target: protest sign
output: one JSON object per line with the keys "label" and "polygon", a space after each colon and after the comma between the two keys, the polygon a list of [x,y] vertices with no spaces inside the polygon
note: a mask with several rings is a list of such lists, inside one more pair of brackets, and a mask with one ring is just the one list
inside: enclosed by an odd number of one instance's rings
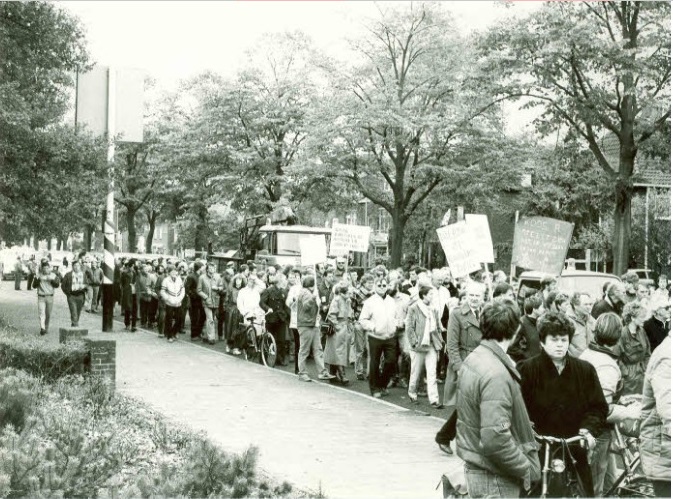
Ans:
{"label": "protest sign", "polygon": [[481,268],[479,260],[475,256],[475,251],[476,243],[473,232],[464,220],[437,229],[437,234],[447,259],[451,272],[454,277],[459,277],[464,276]]}
{"label": "protest sign", "polygon": [[369,248],[369,240],[371,229],[369,226],[364,226],[341,224],[336,223],[332,225],[332,230],[329,255],[334,256],[346,256],[350,251],[361,252],[367,252]]}
{"label": "protest sign", "polygon": [[301,265],[308,266],[323,263],[327,260],[327,252],[325,239],[325,235],[307,235],[302,237],[299,242],[301,257]]}
{"label": "protest sign", "polygon": [[487,215],[479,214],[465,214],[465,220],[469,228],[472,230],[474,239],[476,245],[473,252],[474,257],[481,263],[494,263],[494,256],[492,240]]}
{"label": "protest sign", "polygon": [[550,218],[540,217],[530,217],[519,220],[516,225],[514,233],[512,263],[526,269],[539,271],[559,276],[563,269],[566,256],[572,236],[574,224]]}

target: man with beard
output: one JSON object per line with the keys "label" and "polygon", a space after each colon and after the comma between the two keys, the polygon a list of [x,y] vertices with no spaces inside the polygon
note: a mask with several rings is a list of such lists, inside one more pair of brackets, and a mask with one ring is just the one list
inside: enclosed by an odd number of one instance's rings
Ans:
{"label": "man with beard", "polygon": [[621,316],[622,309],[625,302],[625,286],[620,282],[614,282],[609,285],[607,289],[605,298],[595,303],[591,311],[592,318],[597,319],[602,313],[609,312],[613,312],[620,316]]}

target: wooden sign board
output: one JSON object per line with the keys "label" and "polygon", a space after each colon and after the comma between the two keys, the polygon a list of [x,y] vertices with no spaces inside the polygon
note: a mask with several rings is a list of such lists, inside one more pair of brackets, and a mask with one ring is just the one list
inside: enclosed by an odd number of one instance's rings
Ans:
{"label": "wooden sign board", "polygon": [[512,264],[526,269],[539,271],[559,276],[563,269],[566,256],[573,235],[574,224],[559,220],[543,217],[530,217],[519,220],[515,227],[513,246]]}

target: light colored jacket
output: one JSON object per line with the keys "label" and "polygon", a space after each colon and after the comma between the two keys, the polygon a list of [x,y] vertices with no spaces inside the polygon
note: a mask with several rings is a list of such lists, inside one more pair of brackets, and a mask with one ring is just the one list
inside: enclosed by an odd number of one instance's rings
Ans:
{"label": "light colored jacket", "polygon": [[383,298],[375,293],[365,301],[360,316],[359,321],[364,331],[370,336],[378,339],[385,340],[393,338],[396,332],[395,316],[397,308],[397,303],[393,298],[387,295]]}
{"label": "light colored jacket", "polygon": [[203,301],[203,306],[209,308],[217,308],[219,301],[219,297],[216,292],[219,279],[219,275],[215,274],[211,277],[208,277],[204,272],[199,278],[197,285],[197,293]]}
{"label": "light colored jacket", "polygon": [[[428,351],[431,346],[436,350],[440,350],[430,339],[430,346],[421,346],[422,339],[425,332],[427,318],[419,306],[418,301],[409,308],[405,323],[405,331],[408,343],[412,351],[419,352]],[[441,328],[439,316],[436,309],[432,307],[428,307],[429,312],[434,314],[436,329],[435,327],[436,338],[441,336]]]}
{"label": "light colored jacket", "polygon": [[640,435],[640,450],[644,472],[648,478],[656,480],[671,480],[671,341],[670,333],[655,350],[650,358],[645,375],[642,403]]}
{"label": "light colored jacket", "polygon": [[520,387],[520,376],[513,362],[494,340],[484,340],[463,363],[458,378],[457,407],[459,407],[457,422],[456,447],[458,456],[466,462],[501,476],[516,480],[527,489],[531,483],[540,479],[541,473],[536,443]]}
{"label": "light colored jacket", "polygon": [[595,319],[590,315],[584,320],[579,317],[571,307],[566,314],[571,320],[574,326],[575,330],[568,352],[572,357],[579,357],[588,347],[594,339]]}
{"label": "light colored jacket", "polygon": [[163,278],[160,293],[165,304],[172,307],[180,307],[185,294],[184,286],[182,280],[178,275],[174,281],[170,276]]}
{"label": "light colored jacket", "polygon": [[455,372],[459,371],[463,361],[481,342],[482,336],[478,322],[469,305],[465,304],[460,307],[453,310],[450,315],[447,331],[447,349],[449,360],[449,364]]}

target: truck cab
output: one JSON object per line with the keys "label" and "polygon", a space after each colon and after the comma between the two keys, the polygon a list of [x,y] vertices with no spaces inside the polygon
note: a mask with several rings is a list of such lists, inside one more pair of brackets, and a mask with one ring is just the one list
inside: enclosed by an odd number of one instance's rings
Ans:
{"label": "truck cab", "polygon": [[258,232],[258,240],[257,249],[255,257],[255,263],[263,265],[273,265],[278,264],[282,266],[289,265],[300,265],[301,259],[300,241],[305,238],[312,237],[316,235],[322,235],[326,241],[326,247],[329,248],[330,239],[332,231],[332,228],[326,228],[297,225],[273,225],[269,224],[259,227]]}

